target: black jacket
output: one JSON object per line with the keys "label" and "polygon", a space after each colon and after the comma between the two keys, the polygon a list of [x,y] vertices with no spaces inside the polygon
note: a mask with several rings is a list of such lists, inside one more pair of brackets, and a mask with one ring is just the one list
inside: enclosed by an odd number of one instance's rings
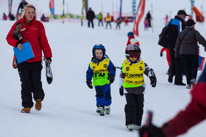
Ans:
{"label": "black jacket", "polygon": [[94,11],[90,10],[89,10],[86,15],[87,20],[93,20],[95,18],[95,14]]}
{"label": "black jacket", "polygon": [[176,50],[175,52],[175,56],[176,58],[180,57],[181,54],[194,55],[198,55],[199,49],[199,47],[197,43],[198,42],[204,46],[205,48],[206,46],[206,42],[204,38],[198,31],[191,27],[187,26],[186,29],[181,32],[178,37],[175,49]]}
{"label": "black jacket", "polygon": [[175,16],[175,17],[172,21],[170,26],[168,26],[169,28],[169,44],[170,42],[169,47],[170,49],[174,49],[175,47],[177,38],[180,32],[182,32],[182,29],[183,31],[185,27],[185,23],[184,21],[181,17],[177,16]]}

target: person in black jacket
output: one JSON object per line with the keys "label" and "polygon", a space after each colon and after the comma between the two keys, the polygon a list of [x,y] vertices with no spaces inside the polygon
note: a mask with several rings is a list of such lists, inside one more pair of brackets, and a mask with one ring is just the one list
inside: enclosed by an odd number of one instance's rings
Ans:
{"label": "person in black jacket", "polygon": [[93,29],[94,27],[93,19],[94,20],[95,19],[95,15],[94,11],[90,8],[89,9],[87,12],[86,17],[88,21],[88,26],[89,28],[91,23],[92,27]]}
{"label": "person in black jacket", "polygon": [[21,16],[22,12],[24,8],[28,3],[24,0],[22,0],[22,1],[19,5],[17,11],[17,16],[18,18],[21,18],[19,17],[18,16]]}
{"label": "person in black jacket", "polygon": [[183,10],[179,10],[177,14],[174,19],[171,20],[171,24],[167,27],[169,27],[169,43],[168,48],[170,52],[171,64],[169,70],[169,75],[168,82],[172,83],[173,81],[173,76],[175,76],[175,80],[174,84],[177,85],[185,86],[185,85],[182,81],[182,76],[183,70],[181,60],[180,58],[175,58],[175,47],[177,38],[180,32],[182,32],[183,29],[184,31],[185,25],[185,21],[186,16],[188,16],[186,12]]}
{"label": "person in black jacket", "polygon": [[202,35],[196,30],[195,29],[195,24],[196,24],[193,19],[189,19],[186,23],[186,27],[184,31],[178,36],[176,45],[175,50],[175,57],[177,58],[181,58],[186,75],[187,81],[187,86],[186,88],[190,89],[193,84],[195,83],[197,75],[198,67],[198,57],[199,47],[197,43],[198,42],[204,46],[205,48],[206,46],[206,41]]}

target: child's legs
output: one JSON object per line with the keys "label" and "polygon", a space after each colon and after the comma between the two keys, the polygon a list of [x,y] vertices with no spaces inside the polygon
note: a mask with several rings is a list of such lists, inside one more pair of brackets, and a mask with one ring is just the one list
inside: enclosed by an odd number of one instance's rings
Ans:
{"label": "child's legs", "polygon": [[107,106],[111,105],[111,101],[112,103],[111,98],[111,91],[110,84],[106,84],[108,85],[104,85],[103,88],[104,89],[103,92],[105,95],[105,106]]}
{"label": "child's legs", "polygon": [[137,95],[128,93],[126,94],[125,95],[127,103],[125,106],[125,111],[126,125],[131,124],[135,124],[136,122],[135,123],[136,119],[136,115],[135,117],[136,113],[136,101],[135,96]]}
{"label": "child's legs", "polygon": [[104,106],[105,102],[105,96],[103,92],[103,90],[101,86],[97,86],[95,87],[96,93],[96,105],[99,106]]}
{"label": "child's legs", "polygon": [[111,97],[110,84],[108,84],[101,86],[97,86],[95,87],[96,91],[96,102],[98,107],[98,105],[105,106],[109,106],[111,103]]}
{"label": "child's legs", "polygon": [[143,113],[144,101],[144,95],[142,94],[138,95],[134,95],[136,96],[136,113],[135,117],[136,115],[136,120],[135,124],[139,126],[141,126],[142,117]]}

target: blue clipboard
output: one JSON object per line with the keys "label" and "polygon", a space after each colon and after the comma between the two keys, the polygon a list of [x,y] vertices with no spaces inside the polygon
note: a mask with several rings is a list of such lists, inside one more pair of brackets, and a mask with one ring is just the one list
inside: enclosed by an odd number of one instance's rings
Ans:
{"label": "blue clipboard", "polygon": [[27,43],[22,44],[23,48],[22,50],[19,50],[17,47],[13,48],[17,61],[18,65],[19,64],[30,59],[34,57],[34,55],[33,51],[29,42],[25,42]]}

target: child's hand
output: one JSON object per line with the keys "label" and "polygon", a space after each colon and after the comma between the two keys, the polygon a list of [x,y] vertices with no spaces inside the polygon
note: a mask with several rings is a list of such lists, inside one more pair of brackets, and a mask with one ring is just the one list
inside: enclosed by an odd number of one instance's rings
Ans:
{"label": "child's hand", "polygon": [[114,75],[110,75],[109,78],[110,83],[113,83],[114,81]]}
{"label": "child's hand", "polygon": [[124,95],[123,90],[123,86],[121,86],[119,90],[119,93],[122,97]]}
{"label": "child's hand", "polygon": [[90,79],[87,79],[86,84],[87,82],[87,86],[91,89],[93,88],[92,83]]}
{"label": "child's hand", "polygon": [[151,83],[152,87],[156,87],[156,83],[157,79],[156,81],[156,76],[151,76],[150,78],[149,76]]}

